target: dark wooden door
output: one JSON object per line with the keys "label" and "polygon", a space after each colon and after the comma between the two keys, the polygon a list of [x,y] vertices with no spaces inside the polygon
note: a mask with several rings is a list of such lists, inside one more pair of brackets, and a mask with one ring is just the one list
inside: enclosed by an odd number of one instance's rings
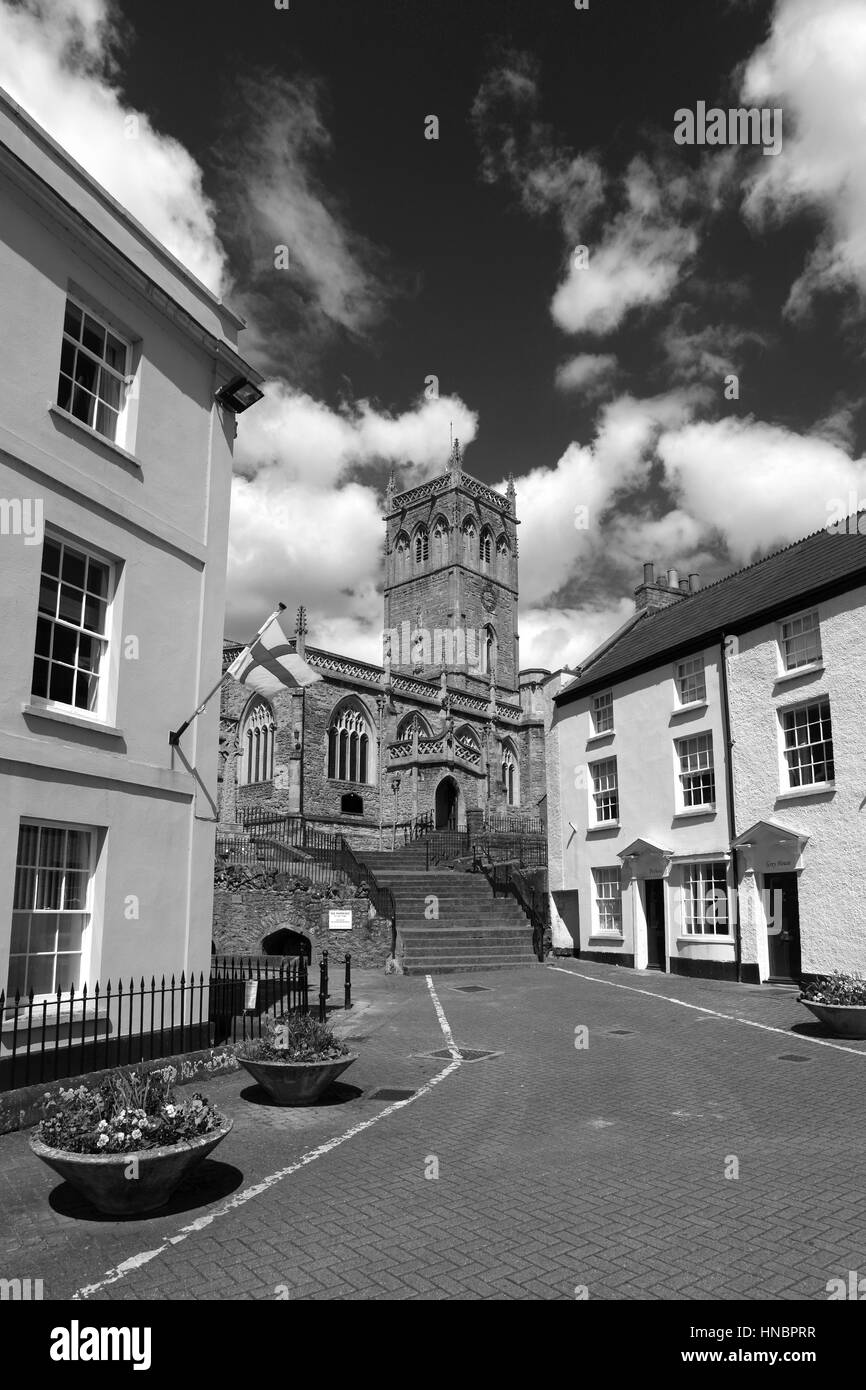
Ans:
{"label": "dark wooden door", "polygon": [[[768,933],[770,979],[799,979],[801,969],[798,894],[798,877],[796,873],[769,873],[764,875],[763,889],[765,911],[770,928],[779,926],[781,921],[781,931]],[[775,923],[770,919],[775,916]]]}
{"label": "dark wooden door", "polygon": [[646,879],[644,885],[646,910],[647,934],[648,968],[665,969],[665,924],[664,901],[664,885],[662,879]]}

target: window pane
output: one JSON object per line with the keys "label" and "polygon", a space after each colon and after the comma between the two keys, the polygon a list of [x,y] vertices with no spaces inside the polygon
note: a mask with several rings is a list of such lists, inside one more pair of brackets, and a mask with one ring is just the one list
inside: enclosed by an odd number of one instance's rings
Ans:
{"label": "window pane", "polygon": [[54,983],[54,977],[55,955],[32,955],[28,958],[26,966],[25,989],[28,994],[32,990],[36,995],[44,994],[53,994],[55,990]]}
{"label": "window pane", "polygon": [[35,658],[31,688],[31,693],[41,698],[48,698],[49,663],[45,659]]}
{"label": "window pane", "polygon": [[76,588],[72,588],[65,583],[60,585],[60,598],[58,608],[58,616],[66,621],[77,625],[81,623],[84,592]]}
{"label": "window pane", "polygon": [[35,904],[36,882],[37,871],[34,866],[24,865],[19,865],[16,869],[13,904],[15,910],[24,910],[32,908]]}
{"label": "window pane", "polygon": [[62,954],[57,957],[56,975],[54,989],[59,989],[65,993],[73,989],[78,990],[80,986],[81,968],[81,952],[73,954]]}
{"label": "window pane", "polygon": [[126,372],[126,344],[109,332],[107,338],[105,358],[109,366],[122,373]]}
{"label": "window pane", "polygon": [[82,318],[81,310],[71,301],[67,301],[65,313],[64,326],[64,331],[74,338],[79,339],[81,334]]}
{"label": "window pane", "polygon": [[118,412],[100,403],[97,408],[94,428],[101,434],[112,441],[116,440],[118,423]]}
{"label": "window pane", "polygon": [[102,401],[116,411],[120,410],[121,402],[121,381],[105,369],[101,369],[100,376],[99,394]]}
{"label": "window pane", "polygon": [[84,345],[98,356],[102,357],[105,345],[105,330],[89,315],[85,314],[82,338]]}
{"label": "window pane", "polygon": [[68,666],[51,665],[49,681],[48,698],[56,703],[73,704],[73,671]]}
{"label": "window pane", "polygon": [[83,626],[93,631],[104,635],[106,619],[107,604],[88,595],[85,599]]}
{"label": "window pane", "polygon": [[71,413],[85,424],[92,426],[95,410],[95,398],[80,388],[76,387],[72,401]]}
{"label": "window pane", "polygon": [[69,665],[74,664],[75,660],[78,637],[76,629],[59,625],[54,626],[53,645],[53,659]]}
{"label": "window pane", "polygon": [[48,577],[41,580],[39,595],[39,608],[41,612],[46,612],[52,616],[56,616],[58,590],[59,586],[57,580]]}
{"label": "window pane", "polygon": [[87,567],[87,573],[85,587],[89,594],[98,598],[107,598],[108,588],[109,569],[107,565],[89,556]]}
{"label": "window pane", "polygon": [[48,575],[59,576],[61,551],[60,547],[57,543],[46,540],[43,548],[42,567],[43,575]]}
{"label": "window pane", "polygon": [[63,580],[79,588],[84,589],[85,577],[86,557],[82,554],[67,547],[63,552],[62,573]]}
{"label": "window pane", "polygon": [[78,351],[74,379],[77,386],[92,394],[96,394],[99,370],[97,364],[85,354]]}
{"label": "window pane", "polygon": [[74,703],[77,708],[95,711],[98,703],[98,683],[97,676],[80,671],[76,674],[75,685],[75,696]]}
{"label": "window pane", "polygon": [[61,372],[70,378],[74,375],[75,353],[75,348],[68,340],[64,339],[61,350]]}
{"label": "window pane", "polygon": [[10,947],[10,954],[26,954],[28,946],[30,915],[25,912],[13,914]]}

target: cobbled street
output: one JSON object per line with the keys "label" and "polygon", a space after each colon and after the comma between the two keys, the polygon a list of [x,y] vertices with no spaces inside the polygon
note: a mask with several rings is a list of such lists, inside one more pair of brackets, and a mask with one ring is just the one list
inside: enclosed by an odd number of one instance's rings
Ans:
{"label": "cobbled street", "polygon": [[203,1089],[234,1118],[234,1130],[205,1167],[159,1216],[121,1222],[97,1216],[29,1154],[26,1131],[0,1138],[4,1225],[0,1274],[43,1278],[46,1298],[159,1299],[827,1299],[826,1282],[866,1268],[866,1189],[863,1144],[866,1044],[831,1041],[807,1020],[794,991],[687,980],[568,961],[522,970],[410,979],[358,974],[355,1009],[333,1017],[361,1055],[323,1105],[305,1111],[274,1108],[243,1072],[216,1078]]}

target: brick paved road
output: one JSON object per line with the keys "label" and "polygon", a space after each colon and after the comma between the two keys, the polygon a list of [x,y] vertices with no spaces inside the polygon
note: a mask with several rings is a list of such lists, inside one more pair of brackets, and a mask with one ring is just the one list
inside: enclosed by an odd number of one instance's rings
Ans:
{"label": "brick paved road", "polygon": [[[423,1055],[446,1046],[426,982],[360,975],[345,1031],[363,1037],[362,1056],[329,1106],[290,1112],[264,1105],[245,1073],[218,1079],[206,1089],[235,1118],[235,1129],[202,1171],[206,1184],[179,1197],[163,1216],[123,1223],[91,1216],[28,1152],[24,1134],[0,1138],[0,1193],[4,1210],[0,1276],[43,1277],[47,1297],[64,1298],[91,1284],[95,1299],[269,1299],[283,1285],[291,1298],[572,1299],[579,1285],[594,1299],[825,1299],[828,1279],[866,1268],[866,1192],[863,1137],[866,1044],[823,1046],[792,993],[659,976],[565,961],[556,968],[437,978],[435,988],[458,1045],[497,1053],[487,1060],[465,1061],[402,1109],[370,1097],[377,1087],[424,1088],[450,1061]],[[370,1124],[252,1196],[249,1190],[369,1120]],[[575,1028],[588,1028],[588,1048],[575,1048]],[[101,1284],[108,1272],[129,1261],[122,1278]],[[489,986],[483,993],[461,993],[460,984]]]}

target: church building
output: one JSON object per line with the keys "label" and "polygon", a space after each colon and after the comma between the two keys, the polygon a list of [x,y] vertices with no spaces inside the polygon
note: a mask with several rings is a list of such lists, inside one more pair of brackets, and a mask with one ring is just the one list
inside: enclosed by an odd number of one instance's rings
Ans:
{"label": "church building", "polygon": [[[434,827],[469,827],[492,815],[526,822],[545,817],[544,686],[548,671],[519,669],[517,516],[514,483],[501,495],[462,470],[459,444],[454,445],[447,473],[404,492],[386,490],[383,661],[379,666],[308,645],[306,613],[300,608],[295,633],[286,643],[322,680],[302,688],[289,683],[267,697],[229,679],[223,690],[221,717],[221,824],[238,824],[246,807],[259,806],[320,821],[360,845],[380,843],[391,827],[424,818]],[[241,647],[226,641],[223,661],[232,662]]]}

